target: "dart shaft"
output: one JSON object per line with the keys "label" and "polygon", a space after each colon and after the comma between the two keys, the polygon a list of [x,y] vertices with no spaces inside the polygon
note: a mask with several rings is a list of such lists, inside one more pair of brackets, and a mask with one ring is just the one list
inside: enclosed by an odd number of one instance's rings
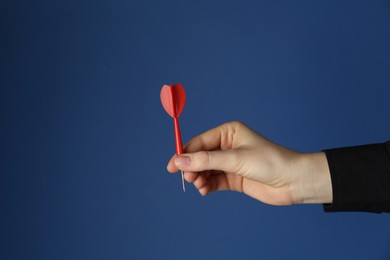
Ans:
{"label": "dart shaft", "polygon": [[[181,136],[179,124],[178,118],[174,118],[174,127],[176,146],[176,151],[178,155],[181,155],[183,153],[183,149]],[[184,171],[181,171],[182,184],[183,192],[187,191],[186,190],[184,176]]]}
{"label": "dart shaft", "polygon": [[178,117],[174,118],[174,131],[175,135],[176,149],[177,154],[180,155],[184,152],[183,151],[182,141],[180,129]]}

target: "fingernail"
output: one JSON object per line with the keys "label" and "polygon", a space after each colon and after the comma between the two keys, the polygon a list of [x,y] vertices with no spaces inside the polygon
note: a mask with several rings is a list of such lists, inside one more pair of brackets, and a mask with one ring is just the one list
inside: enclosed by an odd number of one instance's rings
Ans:
{"label": "fingernail", "polygon": [[191,158],[188,156],[180,156],[176,158],[175,161],[176,166],[190,166],[191,164]]}

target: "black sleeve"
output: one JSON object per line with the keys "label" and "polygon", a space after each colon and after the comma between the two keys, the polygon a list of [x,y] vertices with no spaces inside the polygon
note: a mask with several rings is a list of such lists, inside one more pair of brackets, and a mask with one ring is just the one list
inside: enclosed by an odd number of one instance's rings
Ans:
{"label": "black sleeve", "polygon": [[333,193],[333,200],[332,204],[324,204],[324,210],[328,212],[353,211],[374,212],[378,213],[383,212],[390,212],[390,141],[382,144],[373,144],[360,146],[340,148],[324,150],[328,161],[331,176]]}

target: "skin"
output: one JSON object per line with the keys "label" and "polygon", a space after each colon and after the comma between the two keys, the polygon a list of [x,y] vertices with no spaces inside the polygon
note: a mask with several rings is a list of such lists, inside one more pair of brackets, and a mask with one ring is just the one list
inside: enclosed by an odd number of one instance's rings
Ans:
{"label": "skin", "polygon": [[326,157],[323,152],[315,153],[301,153],[284,147],[270,141],[240,122],[229,122],[210,130],[190,140],[184,148],[186,152],[180,156],[174,155],[170,160],[167,166],[168,172],[173,173],[183,169],[186,181],[193,184],[203,196],[215,191],[230,190],[240,192],[260,201],[272,205],[289,205],[303,203],[332,203],[332,190],[330,174]]}

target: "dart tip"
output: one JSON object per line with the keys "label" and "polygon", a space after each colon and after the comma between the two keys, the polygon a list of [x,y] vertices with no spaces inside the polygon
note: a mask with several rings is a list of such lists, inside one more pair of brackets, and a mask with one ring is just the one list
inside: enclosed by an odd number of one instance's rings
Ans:
{"label": "dart tip", "polygon": [[183,192],[186,192],[186,190],[184,178],[184,171],[181,171],[182,183]]}

